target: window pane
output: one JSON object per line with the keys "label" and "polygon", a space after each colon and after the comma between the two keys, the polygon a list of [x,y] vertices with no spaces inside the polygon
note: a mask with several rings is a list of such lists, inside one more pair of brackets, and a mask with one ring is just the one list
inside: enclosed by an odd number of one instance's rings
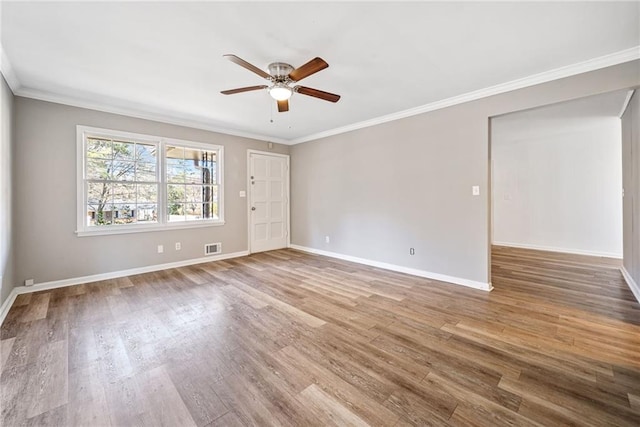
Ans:
{"label": "window pane", "polygon": [[218,200],[218,191],[219,189],[217,185],[211,187],[212,197],[212,201],[217,202]]}
{"label": "window pane", "polygon": [[185,173],[184,168],[184,150],[182,147],[170,146],[166,146],[166,178],[168,182],[178,182],[182,183],[185,179],[184,177]]}
{"label": "window pane", "polygon": [[185,203],[185,208],[186,220],[188,221],[197,220],[201,220],[202,218],[202,204],[200,203],[187,203],[186,205]]}
{"label": "window pane", "polygon": [[144,203],[157,203],[158,199],[158,186],[155,184],[137,184],[137,202],[139,203],[143,202]]}
{"label": "window pane", "polygon": [[187,159],[184,161],[185,173],[185,182],[189,183],[198,184],[202,183],[203,178],[203,174],[202,169],[199,165],[200,161],[191,159]]}
{"label": "window pane", "polygon": [[142,162],[151,163],[155,164],[157,159],[156,154],[157,156],[157,150],[155,145],[151,144],[146,144],[136,143],[136,160]]}
{"label": "window pane", "polygon": [[189,203],[201,203],[203,200],[203,186],[199,185],[186,185],[185,201]]}
{"label": "window pane", "polygon": [[185,201],[185,185],[168,184],[168,190],[167,199],[168,203],[180,203]]}
{"label": "window pane", "polygon": [[203,203],[202,205],[202,209],[203,219],[217,219],[217,214],[214,212],[212,203]]}
{"label": "window pane", "polygon": [[135,204],[136,200],[136,184],[113,184],[113,203],[128,203]]}
{"label": "window pane", "polygon": [[130,204],[115,204],[110,206],[112,215],[112,220],[113,224],[129,224],[135,222],[136,219],[134,214],[134,210]]}
{"label": "window pane", "polygon": [[185,213],[184,204],[177,203],[173,203],[168,206],[168,214],[169,220],[170,222],[181,221],[185,221]]}
{"label": "window pane", "polygon": [[88,183],[87,201],[89,205],[101,205],[111,201],[112,199],[112,186],[107,183]]}
{"label": "window pane", "polygon": [[184,148],[170,145],[166,145],[166,158],[169,159],[180,159],[180,160],[184,159]]}
{"label": "window pane", "polygon": [[112,144],[111,140],[108,140],[96,138],[87,138],[86,147],[86,153],[88,159],[93,158],[112,158]]}
{"label": "window pane", "polygon": [[113,163],[111,175],[112,175],[111,179],[119,181],[135,181],[135,162],[131,161],[114,160]]}
{"label": "window pane", "polygon": [[135,180],[139,182],[157,182],[156,171],[156,163],[137,163],[136,168],[136,176]]}
{"label": "window pane", "polygon": [[211,202],[214,200],[214,196],[213,187],[211,186],[203,186],[202,189],[202,195],[203,193],[202,200],[204,202]]}
{"label": "window pane", "polygon": [[210,179],[209,179],[208,183],[213,184],[217,184],[217,165],[214,163],[207,171],[209,175]]}
{"label": "window pane", "polygon": [[153,204],[138,204],[134,213],[139,223],[150,223],[157,222],[157,205]]}
{"label": "window pane", "polygon": [[183,166],[184,161],[181,159],[167,159],[167,172],[166,174],[168,182],[172,182],[181,183],[185,182],[185,177],[184,164]]}
{"label": "window pane", "polygon": [[113,141],[113,155],[114,159],[134,160],[135,144],[130,142],[120,141]]}
{"label": "window pane", "polygon": [[103,183],[88,183],[87,188],[87,225],[94,226],[106,225],[111,223],[112,216],[110,212],[110,207],[113,202],[113,189],[111,185]]}
{"label": "window pane", "polygon": [[92,179],[105,180],[109,179],[109,177],[111,166],[111,161],[104,159],[89,159],[87,161],[85,175],[86,173],[86,179]]}

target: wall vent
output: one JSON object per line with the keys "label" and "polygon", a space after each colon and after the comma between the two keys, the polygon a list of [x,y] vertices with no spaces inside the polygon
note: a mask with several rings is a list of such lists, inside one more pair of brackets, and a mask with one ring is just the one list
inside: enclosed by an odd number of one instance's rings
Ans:
{"label": "wall vent", "polygon": [[222,252],[221,247],[221,243],[213,243],[209,244],[206,244],[205,247],[205,256],[219,254]]}

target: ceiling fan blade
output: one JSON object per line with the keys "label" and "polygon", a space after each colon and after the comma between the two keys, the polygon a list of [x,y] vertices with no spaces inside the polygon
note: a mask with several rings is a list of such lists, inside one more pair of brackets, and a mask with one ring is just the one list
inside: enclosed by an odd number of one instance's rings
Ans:
{"label": "ceiling fan blade", "polygon": [[264,89],[268,87],[267,85],[259,85],[257,86],[253,86],[240,88],[221,91],[221,93],[225,95],[229,95],[239,93]]}
{"label": "ceiling fan blade", "polygon": [[266,79],[271,79],[271,75],[267,73],[259,68],[240,58],[235,55],[231,54],[222,55],[232,62],[245,68]]}
{"label": "ceiling fan blade", "polygon": [[287,112],[289,109],[289,104],[288,100],[278,100],[277,103],[279,112]]}
{"label": "ceiling fan blade", "polygon": [[302,86],[295,86],[294,89],[297,92],[301,94],[314,97],[325,100],[331,102],[336,102],[340,99],[340,95],[338,95],[316,89],[306,87]]}
{"label": "ceiling fan blade", "polygon": [[289,75],[289,78],[294,81],[299,81],[328,67],[328,63],[322,59],[318,57],[316,57],[305,64],[292,71]]}

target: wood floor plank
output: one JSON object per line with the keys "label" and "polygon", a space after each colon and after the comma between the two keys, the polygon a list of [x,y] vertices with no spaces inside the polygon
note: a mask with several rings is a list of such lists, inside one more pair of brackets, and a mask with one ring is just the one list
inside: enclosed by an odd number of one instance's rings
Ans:
{"label": "wood floor plank", "polygon": [[231,412],[227,412],[226,414],[216,419],[205,427],[242,427],[246,425],[241,420],[235,413]]}
{"label": "wood floor plank", "polygon": [[384,426],[433,425],[481,426],[518,425],[640,426],[640,308],[620,274],[617,260],[497,247],[492,252],[492,293],[287,249],[28,294],[19,295],[0,329],[0,425],[154,426],[159,425],[235,426],[362,425]]}
{"label": "wood floor plank", "polygon": [[140,389],[144,390],[145,394],[145,399],[147,403],[146,410],[151,415],[155,425],[181,426],[188,427],[197,425],[170,377],[164,365],[141,373],[136,376]]}
{"label": "wood floor plank", "polygon": [[275,355],[281,362],[293,368],[298,376],[302,376],[322,388],[324,392],[332,396],[355,413],[361,418],[373,425],[393,425],[400,418],[378,402],[370,398],[366,392],[350,383],[323,366],[311,360],[297,350],[292,345],[279,351]]}
{"label": "wood floor plank", "polygon": [[254,297],[262,300],[278,309],[299,319],[309,325],[309,326],[316,327],[324,325],[326,322],[323,320],[309,314],[289,304],[283,302],[247,285],[240,285],[241,290]]}
{"label": "wood floor plank", "polygon": [[42,349],[34,365],[34,369],[30,371],[25,392],[30,398],[26,416],[30,418],[34,417],[57,407],[68,403],[68,376],[67,345],[67,341],[58,341],[47,345]]}
{"label": "wood floor plank", "polygon": [[28,304],[26,312],[21,316],[21,321],[26,322],[45,318],[47,313],[50,295],[49,291],[42,293],[37,293],[33,295]]}
{"label": "wood floor plank", "polygon": [[38,415],[27,419],[25,425],[31,427],[54,426],[62,426],[73,425],[68,419],[68,405],[61,405]]}
{"label": "wood floor plank", "polygon": [[307,408],[312,412],[316,421],[323,425],[340,427],[341,426],[369,426],[366,422],[338,402],[316,385],[312,384],[297,395],[298,400]]}
{"label": "wood floor plank", "polygon": [[78,426],[89,426],[98,425],[109,426],[111,423],[105,390],[100,375],[100,370],[96,363],[85,368],[79,369],[69,374],[69,400],[66,417],[69,425]]}
{"label": "wood floor plank", "polygon": [[465,421],[461,425],[505,425],[536,426],[540,424],[528,419],[517,413],[522,399],[517,398],[517,405],[504,405],[484,393],[480,390],[474,390],[431,371],[422,382],[432,387],[438,387],[445,391],[456,399],[459,403],[454,412],[458,418]]}
{"label": "wood floor plank", "polygon": [[25,422],[27,418],[27,409],[29,404],[31,404],[31,400],[25,398],[27,395],[27,385],[28,379],[35,367],[31,364],[23,364],[25,365],[5,366],[0,377],[0,407],[3,425],[19,425]]}
{"label": "wood floor plank", "polygon": [[14,341],[15,341],[15,337],[3,340],[0,340],[0,373],[4,368],[5,364],[11,353]]}

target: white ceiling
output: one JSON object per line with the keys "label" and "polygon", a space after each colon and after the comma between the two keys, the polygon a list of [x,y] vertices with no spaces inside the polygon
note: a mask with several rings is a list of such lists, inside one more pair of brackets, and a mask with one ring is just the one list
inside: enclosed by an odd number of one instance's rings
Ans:
{"label": "white ceiling", "polygon": [[[564,67],[627,50],[626,60],[637,58],[640,44],[640,2],[495,3],[365,2],[347,3],[197,2],[193,3],[151,2],[106,3],[86,2],[64,3],[2,2],[1,41],[5,57],[2,69],[16,94],[214,129],[283,142],[296,142],[340,128]],[[266,91],[223,96],[220,90],[266,83],[260,77],[222,58],[225,53],[233,53],[265,70],[269,62],[280,61],[298,66],[318,55],[331,65],[300,84],[343,95],[337,105],[294,93],[290,113],[279,113]]]}
{"label": "white ceiling", "polygon": [[518,140],[538,138],[555,134],[582,131],[594,125],[601,125],[603,119],[620,118],[633,92],[628,90],[622,90],[578,99],[524,111],[507,114],[492,119],[492,141],[500,143],[511,143]]}

